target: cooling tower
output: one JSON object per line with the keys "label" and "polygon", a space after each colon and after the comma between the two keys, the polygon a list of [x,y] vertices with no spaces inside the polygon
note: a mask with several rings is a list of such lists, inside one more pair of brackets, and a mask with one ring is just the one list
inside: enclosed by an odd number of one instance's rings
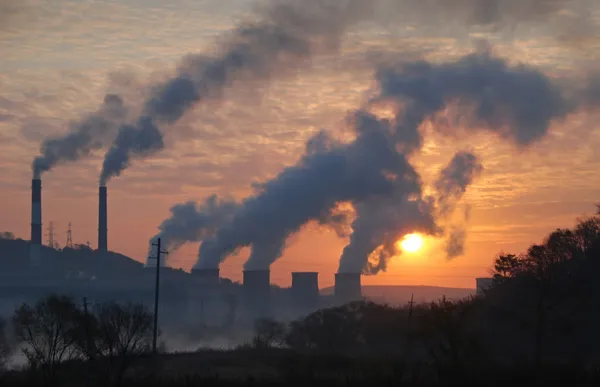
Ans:
{"label": "cooling tower", "polygon": [[108,251],[107,240],[107,188],[104,186],[99,186],[99,206],[98,229],[98,250],[103,251]]}
{"label": "cooling tower", "polygon": [[266,317],[270,311],[270,270],[245,270],[243,273],[243,287],[245,303],[247,313],[255,317]]}
{"label": "cooling tower", "polygon": [[338,302],[345,303],[355,301],[362,300],[361,281],[361,273],[335,273],[335,281],[334,296]]}
{"label": "cooling tower", "polygon": [[30,257],[30,264],[37,267],[41,262],[42,229],[41,186],[41,179],[32,179],[32,200],[31,223]]}
{"label": "cooling tower", "polygon": [[302,309],[313,309],[318,307],[319,297],[318,276],[318,272],[292,272],[292,285],[291,289],[293,304],[293,306]]}
{"label": "cooling tower", "polygon": [[203,324],[215,325],[222,324],[223,316],[224,296],[221,290],[219,269],[192,269],[191,276],[190,287],[188,295],[188,313],[192,320],[197,323],[199,321]]}
{"label": "cooling tower", "polygon": [[215,286],[219,285],[220,281],[220,272],[218,268],[216,269],[192,269],[191,273],[193,278],[194,283],[198,284],[198,285],[210,287],[211,286]]}

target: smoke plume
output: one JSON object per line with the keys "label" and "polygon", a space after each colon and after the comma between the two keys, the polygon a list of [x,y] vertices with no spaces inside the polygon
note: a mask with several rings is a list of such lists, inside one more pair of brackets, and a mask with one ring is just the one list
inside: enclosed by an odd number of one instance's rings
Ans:
{"label": "smoke plume", "polygon": [[441,172],[435,184],[435,188],[437,192],[437,198],[438,214],[441,216],[446,216],[450,214],[454,211],[456,204],[462,197],[466,190],[483,171],[483,167],[479,162],[476,156],[471,153],[465,152],[458,152]]}
{"label": "smoke plume", "polygon": [[71,124],[71,130],[64,136],[49,138],[42,143],[40,151],[41,155],[35,158],[32,165],[34,178],[40,178],[42,173],[48,171],[58,164],[78,160],[88,155],[94,150],[101,148],[106,145],[119,125],[126,117],[126,111],[122,99],[116,95],[109,94],[105,98],[101,107],[95,112],[90,114],[79,121]]}
{"label": "smoke plume", "polygon": [[206,240],[200,247],[198,268],[214,268],[229,255],[242,246],[252,246],[252,253],[245,267],[247,270],[268,268],[281,254],[288,237],[309,221],[329,218],[329,213],[341,202],[360,202],[375,196],[388,196],[397,189],[400,181],[407,180],[405,192],[418,191],[420,186],[418,176],[402,154],[397,153],[388,134],[377,126],[377,119],[364,115],[364,122],[357,129],[357,139],[349,144],[339,144],[322,131],[309,140],[305,154],[297,164],[282,171],[276,178],[263,184],[260,191],[245,200],[231,222],[218,230],[214,238]]}
{"label": "smoke plume", "polygon": [[[439,64],[433,64],[423,61],[383,67],[377,71],[376,77],[381,87],[381,95],[373,101],[387,100],[408,105],[400,112],[398,123],[401,127],[397,134],[404,139],[420,139],[414,117],[426,117],[438,112],[449,104],[456,104],[461,115],[468,119],[465,123],[468,129],[491,131],[520,146],[530,145],[542,138],[548,133],[549,125],[553,120],[562,119],[576,107],[571,100],[567,99],[563,90],[540,71],[523,65],[510,66],[505,60],[493,57],[489,52],[485,51],[468,55],[454,62]],[[408,116],[410,125],[405,125]]]}
{"label": "smoke plume", "polygon": [[[422,61],[383,67],[376,74],[380,87],[380,95],[369,103],[392,102],[398,107],[393,120],[379,118],[364,110],[354,112],[348,121],[355,130],[356,139],[348,144],[339,144],[323,131],[308,141],[306,152],[298,164],[287,168],[272,180],[262,185],[260,191],[245,200],[233,218],[200,246],[198,268],[214,268],[229,255],[244,246],[252,246],[252,253],[245,269],[265,269],[281,255],[288,237],[309,221],[326,219],[328,213],[340,203],[348,202],[354,205],[356,212],[351,239],[341,259],[340,272],[362,272],[373,274],[386,268],[388,259],[396,253],[395,242],[405,233],[418,231],[439,236],[443,231],[436,223],[437,213],[435,200],[422,196],[420,177],[406,158],[419,149],[422,141],[419,129],[421,123],[450,104],[456,104],[462,113],[470,118],[469,130],[480,129],[490,131],[522,147],[530,145],[545,135],[551,122],[565,117],[574,107],[572,101],[564,96],[562,90],[540,72],[522,65],[511,66],[502,59],[494,58],[487,52],[477,52],[453,62],[435,65]],[[442,173],[437,185],[441,212],[447,212],[481,171],[481,166],[473,155],[461,151]]]}
{"label": "smoke plume", "polygon": [[188,111],[203,100],[221,98],[223,92],[242,80],[267,82],[273,78],[290,75],[310,62],[313,56],[338,50],[347,28],[360,20],[368,17],[371,6],[360,0],[311,0],[300,3],[290,0],[273,0],[263,10],[258,21],[240,26],[226,39],[217,55],[211,58],[197,55],[186,57],[182,62],[175,77],[155,88],[155,92],[145,103],[144,116],[137,125],[122,127],[117,139],[105,157],[100,181],[105,183],[112,177],[117,176],[128,167],[132,156],[142,157],[150,155],[164,148],[162,135],[156,124],[174,124]]}
{"label": "smoke plume", "polygon": [[[476,178],[480,176],[484,168],[478,161],[476,156],[467,152],[458,152],[441,172],[434,186],[437,192],[437,213],[439,218],[448,218],[454,211],[458,203],[462,198],[467,189],[473,182]],[[464,224],[454,224],[450,226],[446,238],[446,244],[445,248],[448,259],[456,258],[464,253],[467,233],[467,224],[469,217],[469,208],[467,207],[464,218]]]}
{"label": "smoke plume", "polygon": [[151,245],[156,242],[158,238],[161,238],[161,247],[172,253],[178,250],[183,244],[192,242],[200,242],[204,239],[214,234],[218,227],[224,224],[232,216],[238,205],[235,201],[219,199],[216,195],[212,195],[200,204],[191,201],[173,206],[170,210],[171,216],[163,221],[158,228],[160,232],[149,241],[150,249],[149,256],[155,256],[155,249]]}
{"label": "smoke plume", "polygon": [[448,19],[466,22],[467,24],[481,26],[489,26],[497,28],[514,25],[518,23],[541,22],[556,16],[563,10],[569,6],[581,2],[577,0],[432,0],[419,2],[414,5],[416,10],[429,15],[433,14],[444,15]]}
{"label": "smoke plume", "polygon": [[100,178],[100,185],[105,186],[111,177],[118,176],[129,166],[132,155],[140,157],[151,154],[164,148],[163,136],[158,128],[150,117],[141,117],[137,125],[124,125],[120,128],[117,136],[114,142],[106,154]]}
{"label": "smoke plume", "polygon": [[[417,151],[423,142],[419,128],[421,123],[451,103],[456,104],[463,115],[470,118],[470,130],[488,130],[523,147],[532,144],[546,134],[552,120],[564,118],[572,109],[572,102],[564,97],[562,90],[541,73],[521,65],[509,66],[504,60],[492,57],[489,52],[477,52],[453,62],[436,65],[421,61],[414,63],[402,63],[396,66],[387,66],[378,70],[376,76],[380,86],[380,95],[373,99],[371,103],[391,102],[397,106],[396,121],[389,126],[398,150],[410,153]],[[438,211],[432,203],[432,199],[407,195],[368,201],[357,205],[357,217],[353,224],[353,232],[340,260],[339,272],[374,274],[386,269],[388,260],[397,254],[396,241],[408,232],[420,232],[432,235],[440,235],[443,231],[436,223],[435,219],[447,215],[482,169],[475,156],[461,151],[443,171],[436,185],[439,194]],[[466,234],[451,229],[449,255],[460,254]]]}
{"label": "smoke plume", "polygon": [[[202,100],[222,98],[223,91],[245,80],[265,82],[278,77],[290,75],[309,64],[313,57],[321,54],[334,53],[339,49],[346,31],[359,22],[365,20],[381,21],[381,14],[397,23],[402,16],[418,24],[439,26],[441,21],[455,21],[468,25],[491,25],[496,27],[547,20],[566,13],[559,12],[577,0],[433,0],[416,2],[404,0],[307,0],[300,2],[292,0],[269,0],[259,11],[255,22],[244,23],[218,41],[220,45],[214,57],[191,55],[183,59],[174,77],[162,84],[156,85],[144,104],[143,115],[132,124],[121,127],[122,133],[105,156],[102,180],[118,175],[129,165],[132,156],[145,157],[163,148],[162,125],[175,123],[190,109]],[[91,150],[105,147],[116,130],[115,121],[105,115],[104,106],[74,126],[65,137],[46,139],[42,146],[42,155],[35,159],[33,167],[36,177],[62,162],[75,161],[90,154]],[[22,9],[0,0],[0,8],[7,8],[6,15],[17,14],[11,10]],[[107,95],[106,100],[121,99],[117,96]],[[579,7],[580,12],[589,15],[585,7]]]}

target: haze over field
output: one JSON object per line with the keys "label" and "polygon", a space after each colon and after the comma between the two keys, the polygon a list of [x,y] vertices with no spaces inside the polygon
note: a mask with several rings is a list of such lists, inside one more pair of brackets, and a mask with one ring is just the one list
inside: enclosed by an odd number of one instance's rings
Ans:
{"label": "haze over field", "polygon": [[[187,268],[220,265],[222,275],[239,281],[242,269],[271,266],[273,283],[289,285],[289,271],[319,271],[321,287],[333,285],[333,272],[346,268],[377,274],[363,278],[363,285],[417,284],[474,288],[473,277],[486,276],[493,259],[501,251],[521,251],[557,227],[570,224],[575,217],[592,212],[600,194],[598,183],[600,132],[595,125],[600,94],[598,71],[600,4],[591,0],[513,0],[410,1],[310,0],[304,1],[176,0],[163,4],[134,0],[49,1],[33,0],[16,3],[0,0],[0,168],[0,229],[29,239],[31,175],[42,176],[44,228],[53,221],[62,244],[70,221],[76,242],[97,241],[97,182],[109,185],[109,248],[145,262],[149,240],[158,233],[169,240],[169,265]],[[410,232],[423,233],[423,248],[398,255],[397,242]]]}

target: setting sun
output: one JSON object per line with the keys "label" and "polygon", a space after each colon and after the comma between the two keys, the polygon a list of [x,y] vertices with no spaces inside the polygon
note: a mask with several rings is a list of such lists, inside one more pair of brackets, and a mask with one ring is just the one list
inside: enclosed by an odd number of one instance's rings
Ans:
{"label": "setting sun", "polygon": [[421,249],[421,248],[423,244],[423,240],[421,236],[417,234],[407,234],[403,239],[400,244],[403,250],[407,252],[415,252]]}

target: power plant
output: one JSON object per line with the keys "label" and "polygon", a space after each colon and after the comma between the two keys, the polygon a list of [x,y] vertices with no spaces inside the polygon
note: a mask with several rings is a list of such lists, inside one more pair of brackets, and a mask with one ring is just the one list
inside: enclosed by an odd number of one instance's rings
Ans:
{"label": "power plant", "polygon": [[[362,299],[361,280],[361,273],[335,273],[335,287],[332,296],[324,296],[320,294],[318,281],[319,272],[291,272],[292,284],[289,290],[271,286],[271,270],[244,270],[241,286],[221,277],[218,267],[211,269],[193,269],[187,277],[187,281],[169,284],[187,294],[187,304],[184,308],[192,321],[214,326],[225,326],[234,323],[237,318],[247,322],[262,317],[288,316],[292,317],[309,313],[323,307],[341,304]],[[42,226],[41,179],[32,179],[30,266],[39,266],[42,262]],[[108,219],[107,186],[100,186],[98,193],[98,240],[97,251],[108,252]]]}

